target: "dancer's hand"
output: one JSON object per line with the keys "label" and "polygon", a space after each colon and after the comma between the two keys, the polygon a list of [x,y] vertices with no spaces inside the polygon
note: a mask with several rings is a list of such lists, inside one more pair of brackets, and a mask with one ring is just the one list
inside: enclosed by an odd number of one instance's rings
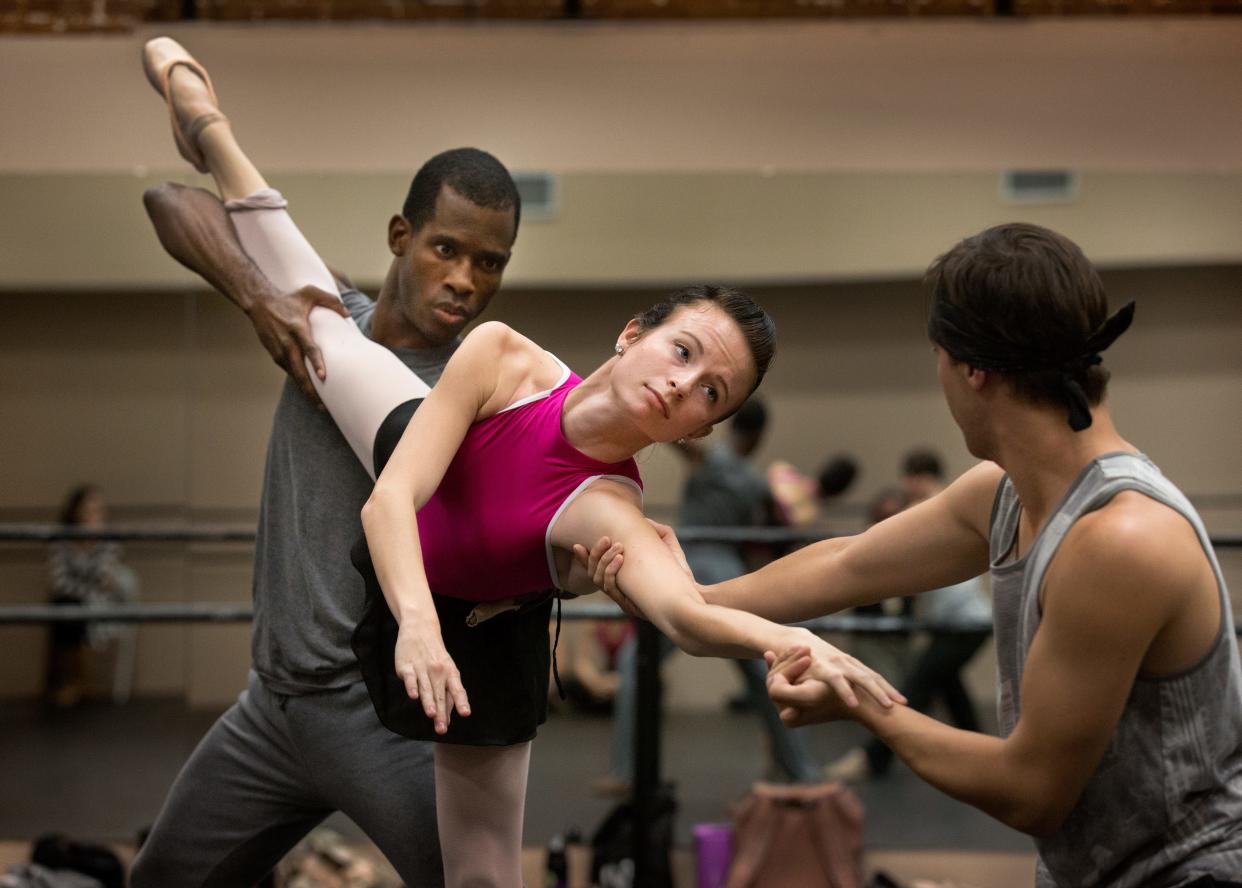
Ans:
{"label": "dancer's hand", "polygon": [[[588,553],[585,547],[579,544],[574,546],[574,554],[579,563],[583,566],[597,588],[614,600],[627,614],[638,619],[647,619],[639,607],[621,590],[616,580],[617,573],[624,562],[624,546],[618,542],[613,544],[609,537],[602,537]],[[693,579],[693,575],[672,526],[648,519],[649,523],[672,553],[679,566]]]}
{"label": "dancer's hand", "polygon": [[769,665],[767,681],[768,693],[778,710],[782,722],[790,727],[846,719],[851,716],[851,709],[829,685],[816,679],[806,679],[806,673],[811,663],[810,651],[805,648],[791,648],[778,658],[771,651],[764,655]]}
{"label": "dancer's hand", "polygon": [[883,677],[858,660],[830,644],[809,631],[803,629],[798,631],[802,636],[798,643],[789,647],[778,657],[770,651],[764,655],[770,666],[769,678],[774,674],[784,675],[788,681],[795,683],[798,677],[821,682],[831,689],[845,706],[852,709],[858,705],[857,691],[863,691],[883,707],[888,708],[895,703],[906,703],[906,698]]}
{"label": "dancer's hand", "polygon": [[595,587],[603,592],[610,598],[628,615],[636,619],[646,620],[644,613],[620,588],[616,579],[617,574],[624,561],[624,547],[620,542],[614,543],[609,536],[600,538],[588,553],[584,545],[575,544],[573,548],[574,557],[585,570]]}
{"label": "dancer's hand", "polygon": [[661,540],[670,551],[679,565],[693,581],[693,574],[680,543],[672,526],[648,519],[651,526],[655,529]]}
{"label": "dancer's hand", "polygon": [[310,311],[316,307],[328,308],[347,318],[351,313],[338,296],[312,286],[307,286],[289,293],[272,293],[262,298],[255,298],[246,310],[261,342],[277,364],[289,374],[307,397],[318,406],[322,406],[310,375],[313,371],[321,381],[326,379],[327,372],[320,350],[313,340],[309,320]]}
{"label": "dancer's hand", "polygon": [[453,708],[461,717],[469,716],[470,709],[466,692],[461,683],[459,671],[445,648],[437,625],[430,625],[424,620],[405,620],[400,625],[395,650],[395,672],[404,682],[406,692],[410,699],[421,701],[425,714],[433,721],[436,734],[446,733]]}

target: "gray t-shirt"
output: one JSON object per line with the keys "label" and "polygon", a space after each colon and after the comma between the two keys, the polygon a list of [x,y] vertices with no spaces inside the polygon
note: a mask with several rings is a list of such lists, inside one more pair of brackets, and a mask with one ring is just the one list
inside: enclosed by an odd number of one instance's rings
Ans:
{"label": "gray t-shirt", "polygon": [[[769,495],[768,483],[752,464],[727,445],[721,444],[709,449],[703,461],[687,479],[679,508],[678,523],[682,526],[751,526],[762,523]],[[746,565],[736,544],[699,542],[685,544],[683,548],[694,576],[701,583],[718,583],[737,577],[746,572]]]}
{"label": "gray t-shirt", "polygon": [[[268,687],[281,694],[305,694],[343,686],[362,680],[349,642],[362,611],[364,596],[363,580],[350,563],[350,548],[362,533],[359,513],[374,484],[327,413],[320,411],[287,379],[274,415],[265,468],[254,564],[252,655],[254,668]],[[438,349],[391,349],[416,374],[433,386],[458,344],[454,342]],[[359,328],[369,335],[375,303],[355,289],[341,294]]]}

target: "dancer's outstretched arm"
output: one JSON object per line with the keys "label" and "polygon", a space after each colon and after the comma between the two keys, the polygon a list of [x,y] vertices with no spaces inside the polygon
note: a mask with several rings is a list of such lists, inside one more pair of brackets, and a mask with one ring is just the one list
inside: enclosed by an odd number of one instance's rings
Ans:
{"label": "dancer's outstretched arm", "polygon": [[[705,602],[689,574],[641,511],[636,492],[621,484],[601,479],[574,501],[552,529],[551,540],[559,548],[570,550],[581,540],[597,541],[606,536],[625,541],[624,558],[614,580],[621,593],[682,650],[695,656],[758,657],[766,651],[782,652],[787,644],[813,649],[824,667],[824,677],[851,706],[857,702],[856,690],[862,690],[884,708],[904,699],[883,677],[805,629],[780,625],[750,613]],[[603,542],[596,542],[596,555]],[[609,585],[606,577],[600,585]]]}
{"label": "dancer's outstretched arm", "polygon": [[249,317],[259,339],[274,361],[292,377],[306,396],[318,404],[320,400],[307,369],[308,360],[321,380],[327,376],[323,358],[311,334],[309,312],[319,305],[348,317],[348,310],[338,297],[311,286],[287,293],[276,289],[243,249],[222,202],[208,191],[165,182],[144,192],[144,204],[158,236],[167,253],[227,297]]}
{"label": "dancer's outstretched arm", "polygon": [[[988,567],[988,517],[1002,473],[997,465],[986,461],[972,468],[942,492],[854,536],[833,538],[804,547],[755,571],[718,584],[698,587],[699,594],[710,604],[743,610],[777,622],[796,622],[893,597],[908,596],[958,583],[985,572]],[[597,547],[602,556],[588,556],[584,546],[577,546],[575,555],[602,590],[630,613],[640,608],[617,583],[619,572],[610,562],[619,555],[627,560],[628,539],[612,534],[613,548]],[[666,546],[684,560],[673,529],[659,525],[655,526]]]}

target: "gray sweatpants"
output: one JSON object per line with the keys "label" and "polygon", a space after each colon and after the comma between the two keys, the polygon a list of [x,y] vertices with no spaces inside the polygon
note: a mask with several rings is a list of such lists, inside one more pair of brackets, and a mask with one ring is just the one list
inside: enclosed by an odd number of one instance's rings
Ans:
{"label": "gray sweatpants", "polygon": [[409,888],[435,888],[444,882],[436,825],[432,744],[416,742],[386,730],[376,717],[364,684],[307,695],[287,696],[272,692],[251,672],[248,688],[204,737],[180,773],[132,870],[131,888],[241,888],[255,884],[299,839],[334,810],[342,811],[361,827],[393,864]]}

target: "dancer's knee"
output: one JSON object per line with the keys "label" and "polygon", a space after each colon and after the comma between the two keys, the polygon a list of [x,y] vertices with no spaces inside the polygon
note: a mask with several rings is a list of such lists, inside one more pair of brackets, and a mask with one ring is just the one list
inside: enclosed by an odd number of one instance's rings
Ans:
{"label": "dancer's knee", "polygon": [[168,212],[170,208],[177,206],[182,194],[188,190],[187,186],[172,182],[164,182],[147,188],[143,193],[143,202],[148,215],[153,218]]}

